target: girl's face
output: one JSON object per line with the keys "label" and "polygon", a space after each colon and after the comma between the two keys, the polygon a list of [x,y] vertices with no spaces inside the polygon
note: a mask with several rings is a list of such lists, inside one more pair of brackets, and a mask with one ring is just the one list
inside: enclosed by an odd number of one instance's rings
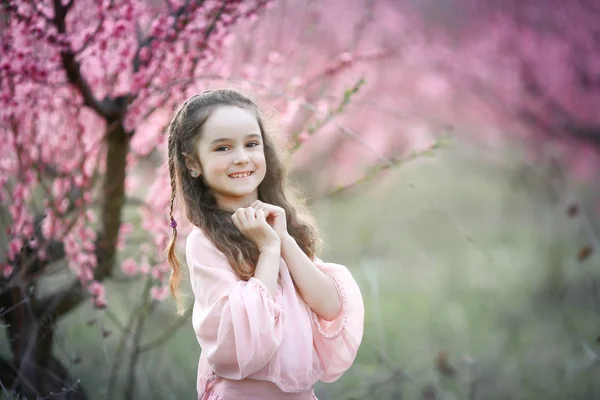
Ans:
{"label": "girl's face", "polygon": [[266,163],[261,132],[255,115],[249,110],[234,106],[219,106],[205,121],[202,134],[196,144],[196,153],[200,161],[199,165],[195,162],[188,166],[188,170],[199,172],[207,185],[214,192],[219,208],[233,211],[241,207],[247,207],[258,198],[258,187],[265,177],[266,171]]}

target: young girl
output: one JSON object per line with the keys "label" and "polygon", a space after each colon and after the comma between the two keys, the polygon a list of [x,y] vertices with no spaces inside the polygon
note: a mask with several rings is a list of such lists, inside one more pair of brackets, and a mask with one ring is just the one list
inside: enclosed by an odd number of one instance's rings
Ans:
{"label": "young girl", "polygon": [[175,114],[169,126],[168,152],[172,194],[170,212],[173,236],[168,249],[169,261],[172,267],[171,290],[182,313],[179,289],[181,268],[174,251],[177,235],[176,222],[173,218],[173,202],[177,193],[183,201],[187,216],[194,226],[186,241],[186,258],[195,299],[192,320],[197,339],[202,350],[199,363],[197,385],[199,399],[237,400],[244,399],[315,399],[313,387],[317,381],[334,382],[353,364],[363,333],[364,308],[360,289],[345,266],[323,262],[314,256],[318,239],[316,231],[310,223],[300,218],[298,208],[289,198],[285,170],[273,142],[265,131],[262,117],[256,103],[233,89],[212,90],[189,98]]}

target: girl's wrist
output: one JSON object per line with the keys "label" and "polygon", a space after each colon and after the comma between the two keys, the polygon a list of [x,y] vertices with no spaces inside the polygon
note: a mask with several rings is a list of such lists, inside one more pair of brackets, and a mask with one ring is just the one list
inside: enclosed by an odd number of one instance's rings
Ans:
{"label": "girl's wrist", "polygon": [[271,242],[258,247],[258,248],[260,254],[267,253],[280,253],[281,249],[281,240],[275,240]]}
{"label": "girl's wrist", "polygon": [[291,243],[291,244],[296,243],[295,239],[287,232],[281,237],[281,242],[282,246],[286,244]]}

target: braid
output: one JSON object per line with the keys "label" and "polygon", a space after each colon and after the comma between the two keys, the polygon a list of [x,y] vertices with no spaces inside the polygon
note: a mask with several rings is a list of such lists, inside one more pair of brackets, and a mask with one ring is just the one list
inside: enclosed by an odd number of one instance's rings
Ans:
{"label": "braid", "polygon": [[169,128],[170,134],[168,141],[168,159],[171,188],[170,208],[169,215],[173,232],[167,251],[168,260],[172,267],[172,273],[170,279],[170,290],[176,301],[178,313],[183,315],[183,302],[179,291],[179,287],[181,280],[181,265],[177,257],[175,250],[178,234],[177,229],[177,225],[174,219],[173,214],[175,197],[177,192],[176,183],[176,172],[175,165],[177,154],[175,139],[172,130],[176,127],[178,114],[173,120]]}

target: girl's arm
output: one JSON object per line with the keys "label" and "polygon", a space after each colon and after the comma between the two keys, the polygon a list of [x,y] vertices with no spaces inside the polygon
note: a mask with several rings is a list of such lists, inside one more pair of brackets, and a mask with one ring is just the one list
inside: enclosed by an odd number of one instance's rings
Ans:
{"label": "girl's arm", "polygon": [[277,281],[280,265],[280,245],[278,241],[276,246],[261,249],[255,271],[254,277],[263,282],[272,296],[275,296],[277,289]]}
{"label": "girl's arm", "polygon": [[342,306],[335,283],[330,277],[319,269],[309,257],[305,254],[291,235],[285,234],[281,241],[281,250],[282,256],[287,265],[291,275],[304,299],[309,306],[318,316],[327,321],[332,321],[342,312]]}
{"label": "girl's arm", "polygon": [[234,224],[242,234],[255,243],[259,251],[259,256],[255,272],[254,277],[260,280],[265,285],[272,296],[275,296],[277,289],[277,280],[279,272],[281,243],[278,235],[268,224],[263,210],[256,210],[251,206],[246,208],[239,208],[231,217]]}
{"label": "girl's arm", "polygon": [[204,356],[213,371],[221,377],[238,380],[243,379],[265,367],[279,348],[284,335],[282,309],[274,300],[265,284],[259,279],[252,277],[247,281],[240,280],[233,271],[227,259],[202,232],[193,229],[186,242],[186,258],[190,274],[190,281],[194,296],[194,313],[192,317],[193,326]]}

